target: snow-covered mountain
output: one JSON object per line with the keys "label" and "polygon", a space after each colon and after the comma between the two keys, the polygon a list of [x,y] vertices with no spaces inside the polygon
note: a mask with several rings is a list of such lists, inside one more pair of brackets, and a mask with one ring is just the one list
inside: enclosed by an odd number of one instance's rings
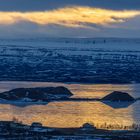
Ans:
{"label": "snow-covered mountain", "polygon": [[43,39],[17,39],[19,40],[6,39],[0,40],[0,80],[13,80],[36,81],[40,81],[63,82],[72,82],[95,83],[123,83],[140,82],[140,39],[103,38],[80,38],[76,39],[72,38],[45,38]]}

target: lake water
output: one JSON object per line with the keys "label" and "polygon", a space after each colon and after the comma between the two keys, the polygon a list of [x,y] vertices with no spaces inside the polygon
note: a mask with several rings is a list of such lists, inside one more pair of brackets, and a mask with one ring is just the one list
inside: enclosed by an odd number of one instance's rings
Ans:
{"label": "lake water", "polygon": [[[93,123],[96,125],[102,125],[106,123],[108,124],[115,125],[119,124],[120,125],[131,125],[134,123],[140,124],[140,101],[138,101],[132,104],[127,104],[119,106],[121,104],[105,104],[101,102],[53,102],[49,103],[46,105],[34,105],[26,106],[22,107],[8,104],[0,104],[0,120],[12,120],[13,118],[14,117],[26,124],[30,124],[33,122],[41,122],[43,125],[51,127],[79,127],[88,122],[89,123]],[[92,98],[96,97],[100,98],[112,92],[113,91],[122,91],[127,92],[133,96],[134,98],[140,97],[140,84],[121,85],[101,84],[103,85],[97,84],[96,85],[90,84],[85,85],[83,84],[64,84],[60,83],[32,82],[0,82],[0,92],[6,91],[14,88],[25,87],[34,87],[57,86],[64,86],[68,88],[72,91],[74,95],[73,97],[79,97]]]}

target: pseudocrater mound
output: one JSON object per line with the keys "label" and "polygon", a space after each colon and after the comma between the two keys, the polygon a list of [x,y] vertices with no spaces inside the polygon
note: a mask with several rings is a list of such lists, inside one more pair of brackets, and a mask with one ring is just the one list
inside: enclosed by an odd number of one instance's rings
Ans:
{"label": "pseudocrater mound", "polygon": [[121,102],[127,101],[128,102],[136,100],[130,95],[129,94],[124,92],[115,91],[110,94],[102,98],[103,101],[117,101],[115,102],[123,101]]}
{"label": "pseudocrater mound", "polygon": [[73,95],[67,88],[63,87],[39,87],[35,88],[19,88],[11,90],[6,92],[0,93],[0,99],[2,99],[12,101],[45,101],[61,99],[67,99]]}

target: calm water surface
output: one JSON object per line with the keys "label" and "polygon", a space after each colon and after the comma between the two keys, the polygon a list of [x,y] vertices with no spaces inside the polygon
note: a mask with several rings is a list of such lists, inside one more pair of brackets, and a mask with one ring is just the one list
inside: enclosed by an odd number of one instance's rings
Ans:
{"label": "calm water surface", "polygon": [[[105,123],[115,125],[117,124],[122,125],[133,125],[131,124],[136,123],[140,124],[140,101],[138,101],[133,104],[117,105],[119,104],[105,104],[101,102],[53,102],[49,103],[46,105],[33,105],[22,107],[13,105],[5,104],[0,104],[0,120],[12,120],[15,116],[19,121],[20,119],[23,123],[30,124],[33,122],[41,122],[43,125],[51,127],[79,127],[86,122],[93,123],[96,125],[101,125]],[[57,86],[65,86],[69,88],[73,93],[75,95],[72,97],[79,97],[92,98],[96,97],[100,98],[112,92],[113,91],[122,91],[127,92],[133,96],[134,98],[140,97],[140,84],[123,85],[119,85],[103,84],[101,85],[97,84],[95,85],[71,84],[51,83],[31,82],[0,82],[0,92],[6,91],[14,88],[29,87],[34,87]]]}

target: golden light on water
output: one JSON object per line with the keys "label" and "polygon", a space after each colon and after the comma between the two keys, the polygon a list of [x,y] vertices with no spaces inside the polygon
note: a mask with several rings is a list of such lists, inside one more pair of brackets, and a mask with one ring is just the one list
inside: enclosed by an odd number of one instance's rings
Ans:
{"label": "golden light on water", "polygon": [[73,7],[66,7],[54,10],[47,11],[33,12],[0,12],[0,24],[14,24],[22,21],[26,21],[31,22],[42,25],[54,24],[59,25],[71,27],[89,27],[89,25],[95,24],[102,25],[106,25],[112,23],[116,23],[125,22],[126,20],[134,17],[140,15],[140,11],[126,10],[119,11],[103,9],[99,8],[87,7],[83,7],[75,6]]}
{"label": "golden light on water", "polygon": [[[13,118],[14,117],[26,124],[30,124],[33,122],[41,122],[44,126],[55,127],[79,127],[83,125],[85,123],[90,123],[94,124],[99,127],[105,124],[109,125],[118,126],[116,125],[123,126],[130,126],[134,123],[138,123],[139,125],[139,102],[134,103],[127,106],[125,103],[123,107],[120,107],[120,103],[116,106],[101,102],[74,102],[70,101],[72,102],[51,102],[46,105],[29,105],[22,107],[6,104],[0,104],[0,120],[12,120]],[[90,98],[99,97],[99,98],[112,92],[113,91],[122,91],[130,93],[133,97],[137,97],[135,93],[136,88],[139,94],[139,84],[134,86],[135,85],[112,85],[108,84],[102,85],[97,84],[93,85],[71,84],[53,83],[29,82],[0,82],[0,90],[5,91],[12,89],[10,88],[27,87],[36,87],[59,86],[64,86],[71,90],[74,94],[73,98],[74,97],[81,97]]]}
{"label": "golden light on water", "polygon": [[60,127],[64,128],[71,127],[80,127],[85,123],[91,123],[97,125],[102,125],[105,123],[113,125],[119,124],[120,125],[129,125],[133,124],[133,116],[131,116],[132,110],[131,106],[127,108],[117,109],[115,109],[100,102],[53,102],[55,103],[50,103],[47,105],[38,105],[28,106],[23,108],[14,106],[6,105],[0,105],[0,110],[2,110],[0,113],[0,119],[3,120],[10,120],[14,117],[26,124],[30,124],[33,122],[41,122],[44,126],[55,127]]}

